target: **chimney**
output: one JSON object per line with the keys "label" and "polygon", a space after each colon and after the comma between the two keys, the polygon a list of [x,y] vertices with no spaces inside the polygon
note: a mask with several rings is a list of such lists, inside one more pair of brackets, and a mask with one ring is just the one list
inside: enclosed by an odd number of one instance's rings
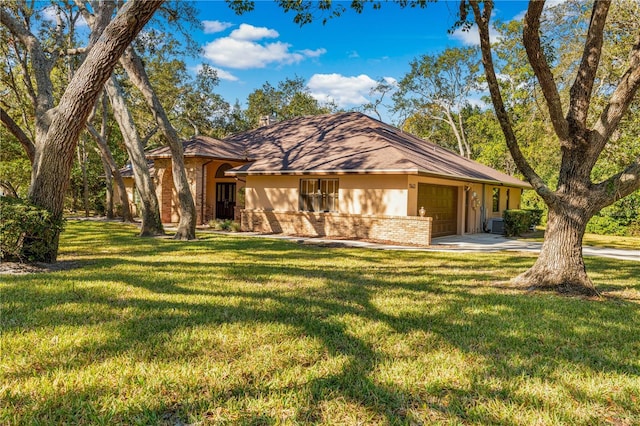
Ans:
{"label": "chimney", "polygon": [[277,123],[276,122],[276,115],[277,114],[273,113],[270,115],[265,115],[260,117],[259,122],[259,127],[266,126]]}

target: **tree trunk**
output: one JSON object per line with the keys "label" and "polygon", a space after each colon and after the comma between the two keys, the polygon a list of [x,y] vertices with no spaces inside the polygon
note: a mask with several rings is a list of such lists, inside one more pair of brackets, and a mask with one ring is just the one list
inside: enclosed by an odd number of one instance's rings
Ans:
{"label": "tree trunk", "polygon": [[[81,132],[105,82],[109,77],[120,56],[157,9],[162,5],[161,1],[132,1],[126,3],[93,47],[67,87],[55,109],[42,110],[47,106],[39,105],[36,109],[36,150],[33,163],[32,181],[29,190],[29,200],[34,204],[50,211],[55,219],[61,219],[63,212],[64,194],[68,184],[75,148]],[[57,257],[60,231],[46,232],[42,236],[47,249],[40,252],[36,261],[54,262]],[[38,64],[33,63],[34,70],[41,74],[47,72],[47,67],[39,69]],[[24,241],[23,251],[31,251],[30,242]],[[49,75],[40,78],[51,87]],[[42,121],[48,122],[51,117],[50,126],[41,126]],[[41,85],[38,80],[38,91],[44,90]]]}
{"label": "tree trunk", "polygon": [[177,133],[171,124],[164,109],[150,83],[142,62],[131,46],[130,46],[120,60],[128,74],[130,79],[141,92],[153,114],[157,124],[161,130],[170,149],[172,157],[172,170],[173,182],[177,192],[179,201],[180,220],[174,239],[181,240],[191,240],[196,238],[195,234],[197,217],[195,205],[185,169],[183,147]]}
{"label": "tree trunk", "polygon": [[109,163],[101,156],[101,160],[105,174],[105,215],[107,219],[114,219],[113,200],[113,175]]}
{"label": "tree trunk", "polygon": [[82,177],[82,195],[83,207],[85,211],[85,217],[89,217],[89,191],[88,187],[87,164],[87,155],[85,142],[83,138],[77,146],[78,160],[81,171]]}
{"label": "tree trunk", "polygon": [[127,107],[122,91],[114,77],[111,77],[105,85],[112,107],[115,118],[119,125],[132,166],[135,184],[141,199],[142,207],[142,223],[140,236],[149,236],[164,235],[164,230],[162,225],[159,206],[154,183],[151,178],[142,143],[136,130],[134,121]]}
{"label": "tree trunk", "polygon": [[591,215],[583,210],[576,209],[568,206],[557,208],[550,207],[545,238],[539,257],[531,268],[514,279],[514,283],[531,289],[554,290],[563,293],[578,294],[594,296],[599,294],[587,274],[582,254],[582,240],[586,227]]}
{"label": "tree trunk", "polygon": [[118,167],[104,138],[91,126],[87,125],[89,132],[93,137],[96,142],[99,152],[103,161],[106,161],[110,168],[110,171],[117,186],[120,197],[120,201],[122,206],[122,218],[123,222],[133,223],[133,219],[125,185]]}
{"label": "tree trunk", "polygon": [[451,128],[458,143],[459,152],[460,156],[465,157],[465,153],[462,139],[455,122],[451,114],[450,110],[448,106],[443,107],[445,112],[446,120],[444,120]]}

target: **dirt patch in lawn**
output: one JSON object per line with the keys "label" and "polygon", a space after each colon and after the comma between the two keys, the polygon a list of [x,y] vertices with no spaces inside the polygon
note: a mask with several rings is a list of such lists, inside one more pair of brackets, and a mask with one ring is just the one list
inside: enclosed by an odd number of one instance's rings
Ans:
{"label": "dirt patch in lawn", "polygon": [[8,262],[4,261],[0,263],[0,275],[20,275],[36,273],[44,273],[67,270],[75,269],[81,266],[80,262],[74,261],[59,261],[51,264],[45,263],[30,263]]}

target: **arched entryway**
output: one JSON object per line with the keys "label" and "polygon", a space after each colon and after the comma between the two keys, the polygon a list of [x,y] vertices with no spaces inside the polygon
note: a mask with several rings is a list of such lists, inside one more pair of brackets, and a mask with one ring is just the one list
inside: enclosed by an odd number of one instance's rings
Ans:
{"label": "arched entryway", "polygon": [[228,163],[212,163],[207,165],[207,175],[212,177],[207,178],[206,191],[206,209],[205,220],[218,219],[234,219],[234,210],[236,203],[236,184],[234,179],[229,177],[225,176],[224,172],[234,167],[234,166]]}

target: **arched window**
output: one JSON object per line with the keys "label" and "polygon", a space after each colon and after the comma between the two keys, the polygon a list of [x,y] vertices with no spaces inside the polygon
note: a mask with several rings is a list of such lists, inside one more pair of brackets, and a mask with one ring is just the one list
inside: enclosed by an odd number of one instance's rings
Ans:
{"label": "arched window", "polygon": [[216,172],[215,177],[216,178],[223,178],[227,177],[224,173],[228,170],[229,170],[233,167],[229,164],[227,163],[223,163],[225,164],[220,165]]}

